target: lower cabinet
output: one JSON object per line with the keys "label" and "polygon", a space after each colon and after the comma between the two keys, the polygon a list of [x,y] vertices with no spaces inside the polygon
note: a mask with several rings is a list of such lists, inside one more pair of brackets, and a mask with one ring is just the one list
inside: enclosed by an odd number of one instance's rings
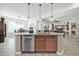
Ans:
{"label": "lower cabinet", "polygon": [[35,39],[35,51],[38,52],[44,52],[45,51],[44,46],[45,48],[45,42],[43,41],[45,41],[43,36],[36,36]]}
{"label": "lower cabinet", "polygon": [[3,33],[0,33],[0,42],[4,42],[5,41],[4,38],[5,37]]}
{"label": "lower cabinet", "polygon": [[52,36],[45,36],[45,51],[48,52],[56,52],[57,50],[57,39],[56,38],[58,37]]}
{"label": "lower cabinet", "polygon": [[57,36],[52,35],[54,36],[50,35],[36,35],[35,38],[35,51],[38,52],[56,52],[57,50]]}

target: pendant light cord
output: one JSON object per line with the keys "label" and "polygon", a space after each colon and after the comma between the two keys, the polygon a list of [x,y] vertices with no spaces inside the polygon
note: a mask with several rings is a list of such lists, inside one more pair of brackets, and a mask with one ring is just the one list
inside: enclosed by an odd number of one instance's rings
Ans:
{"label": "pendant light cord", "polygon": [[53,3],[51,3],[51,18],[53,18]]}
{"label": "pendant light cord", "polygon": [[41,4],[39,4],[39,19],[41,19]]}
{"label": "pendant light cord", "polygon": [[30,3],[28,3],[28,18],[30,18],[29,12],[30,10]]}

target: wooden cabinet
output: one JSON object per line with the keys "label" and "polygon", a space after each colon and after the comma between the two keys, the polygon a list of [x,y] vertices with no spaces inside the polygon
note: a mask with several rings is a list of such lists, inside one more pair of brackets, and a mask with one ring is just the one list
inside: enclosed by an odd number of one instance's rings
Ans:
{"label": "wooden cabinet", "polygon": [[4,42],[4,34],[0,33],[0,42]]}
{"label": "wooden cabinet", "polygon": [[44,50],[45,45],[44,44],[44,37],[42,36],[36,36],[35,39],[36,37],[35,44],[35,51],[38,52],[43,52]]}
{"label": "wooden cabinet", "polygon": [[3,33],[3,22],[0,21],[0,33]]}
{"label": "wooden cabinet", "polygon": [[[5,40],[4,40],[5,34],[6,33],[5,30],[6,30],[4,22],[0,21],[0,42],[4,42]],[[4,32],[5,32],[5,33]]]}
{"label": "wooden cabinet", "polygon": [[57,50],[57,36],[51,35],[36,35],[35,38],[35,51],[38,52],[56,52]]}
{"label": "wooden cabinet", "polygon": [[56,38],[58,37],[54,36],[45,36],[45,51],[50,52],[56,52],[57,50],[57,39]]}

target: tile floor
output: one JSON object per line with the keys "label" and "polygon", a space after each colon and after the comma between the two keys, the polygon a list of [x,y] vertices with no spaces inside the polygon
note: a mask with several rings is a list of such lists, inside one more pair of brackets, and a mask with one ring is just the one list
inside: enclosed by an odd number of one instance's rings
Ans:
{"label": "tile floor", "polygon": [[[16,55],[15,52],[15,38],[11,37],[6,37],[5,42],[4,43],[0,43],[0,56],[58,56],[54,53],[25,53]],[[79,38],[77,37],[72,37],[74,36],[70,37],[68,38],[70,39],[65,38],[67,44],[65,44],[65,48],[64,46],[65,50],[63,56],[79,56]]]}
{"label": "tile floor", "polygon": [[9,37],[6,38],[4,43],[0,43],[0,56],[14,56],[15,54],[15,42],[14,38],[7,38]]}
{"label": "tile floor", "polygon": [[70,36],[66,43],[67,43],[65,47],[65,50],[63,55],[66,56],[79,56],[79,37],[77,36]]}

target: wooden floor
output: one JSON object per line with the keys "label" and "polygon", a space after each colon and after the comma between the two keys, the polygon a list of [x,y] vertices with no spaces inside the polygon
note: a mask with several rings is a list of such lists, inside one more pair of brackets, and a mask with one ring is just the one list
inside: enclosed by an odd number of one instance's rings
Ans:
{"label": "wooden floor", "polygon": [[[16,55],[15,52],[15,38],[13,37],[7,37],[4,43],[0,43],[0,56],[57,56],[57,54],[53,53],[25,53]],[[69,37],[69,39],[67,38],[65,38],[65,48],[64,46],[65,50],[63,56],[79,56],[79,41],[78,43],[79,38],[77,37]]]}

